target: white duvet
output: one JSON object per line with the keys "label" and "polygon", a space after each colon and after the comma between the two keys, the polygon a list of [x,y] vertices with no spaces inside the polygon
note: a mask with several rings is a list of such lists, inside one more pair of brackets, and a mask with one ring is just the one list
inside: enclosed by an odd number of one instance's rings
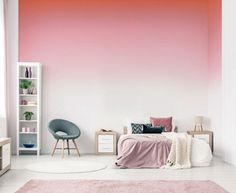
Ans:
{"label": "white duvet", "polygon": [[196,138],[192,138],[192,145],[191,160],[192,166],[209,166],[211,162],[212,158],[212,152],[210,147],[209,144],[202,140]]}
{"label": "white duvet", "polygon": [[[190,164],[192,167],[197,166],[209,166],[211,162],[212,158],[212,152],[210,147],[208,143],[200,139],[195,138],[191,137],[191,145],[189,145],[189,147],[191,146],[191,150],[190,148],[188,152],[186,148],[183,153],[182,151],[180,155],[185,155],[186,153],[186,157],[182,158],[182,159],[186,160],[185,159],[189,158],[191,163],[187,164],[188,165]],[[161,134],[172,140],[172,139],[176,139],[174,138],[182,136],[187,136],[187,133],[186,133],[165,132]],[[179,148],[182,148],[180,145]],[[183,162],[183,160],[180,161]],[[186,168],[188,168],[187,165]],[[179,151],[181,151],[180,149]],[[189,155],[188,153],[189,151]]]}

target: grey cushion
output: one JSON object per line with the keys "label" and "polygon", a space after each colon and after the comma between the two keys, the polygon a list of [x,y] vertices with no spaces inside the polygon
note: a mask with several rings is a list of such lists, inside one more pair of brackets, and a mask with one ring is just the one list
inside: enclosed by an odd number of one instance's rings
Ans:
{"label": "grey cushion", "polygon": [[162,133],[165,129],[166,128],[162,126],[152,127],[145,125],[143,125],[143,133]]}

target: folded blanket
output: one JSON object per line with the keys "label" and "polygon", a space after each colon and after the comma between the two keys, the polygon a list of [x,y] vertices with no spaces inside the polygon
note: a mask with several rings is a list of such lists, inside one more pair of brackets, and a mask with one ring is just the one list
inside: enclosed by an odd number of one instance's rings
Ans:
{"label": "folded blanket", "polygon": [[191,163],[190,159],[191,151],[191,143],[192,137],[186,133],[176,133],[172,132],[170,133],[163,133],[167,138],[171,139],[172,143],[171,149],[169,155],[167,159],[167,163],[161,168],[180,169],[191,168]]}

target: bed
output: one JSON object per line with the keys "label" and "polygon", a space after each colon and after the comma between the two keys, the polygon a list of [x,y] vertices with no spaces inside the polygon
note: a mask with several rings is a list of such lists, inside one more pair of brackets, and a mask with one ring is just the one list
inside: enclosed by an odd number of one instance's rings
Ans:
{"label": "bed", "polygon": [[[199,139],[193,138],[186,133],[164,132],[161,134],[129,134],[121,135],[118,142],[118,155],[117,160],[115,164],[117,168],[158,168],[170,165],[170,168],[175,164],[174,168],[181,169],[193,167],[198,166],[209,166],[211,162],[212,158],[212,153],[209,145],[204,141]],[[183,139],[186,138],[187,140]]]}

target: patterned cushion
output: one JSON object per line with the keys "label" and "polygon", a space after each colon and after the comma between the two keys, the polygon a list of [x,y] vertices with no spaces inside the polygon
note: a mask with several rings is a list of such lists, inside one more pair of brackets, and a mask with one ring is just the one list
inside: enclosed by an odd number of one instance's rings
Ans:
{"label": "patterned cushion", "polygon": [[171,132],[172,130],[172,117],[164,118],[156,118],[150,117],[150,122],[151,122],[153,127],[160,126],[166,127],[165,128],[165,132]]}
{"label": "patterned cushion", "polygon": [[133,134],[142,134],[143,132],[143,125],[149,126],[153,126],[150,124],[145,124],[135,123],[131,123],[132,133]]}

